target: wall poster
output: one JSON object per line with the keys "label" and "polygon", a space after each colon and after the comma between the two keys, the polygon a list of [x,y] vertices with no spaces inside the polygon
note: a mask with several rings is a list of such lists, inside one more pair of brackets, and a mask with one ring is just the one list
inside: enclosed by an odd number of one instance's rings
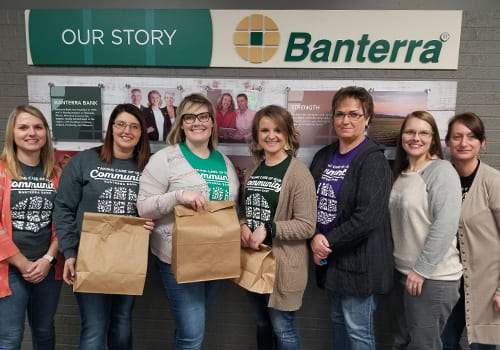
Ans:
{"label": "wall poster", "polygon": [[[153,153],[165,146],[165,138],[176,119],[177,107],[185,95],[196,92],[206,95],[214,104],[218,116],[236,115],[238,117],[219,122],[219,150],[241,163],[241,172],[250,165],[249,149],[251,120],[255,111],[266,105],[275,104],[283,106],[291,112],[300,134],[301,144],[297,158],[309,164],[317,150],[336,139],[331,122],[331,100],[336,91],[342,87],[353,85],[365,87],[371,94],[374,100],[374,117],[367,131],[368,136],[386,147],[386,157],[393,159],[398,132],[403,119],[409,113],[416,110],[427,110],[436,118],[442,141],[444,138],[448,119],[455,114],[457,82],[453,81],[388,81],[366,80],[284,80],[175,78],[169,77],[53,76],[31,75],[28,79],[29,102],[39,108],[47,116],[51,116],[53,107],[61,108],[60,97],[51,91],[57,86],[71,91],[67,100],[82,101],[76,107],[81,108],[81,113],[95,109],[95,124],[86,135],[78,127],[76,132],[70,133],[66,126],[62,127],[57,119],[48,118],[55,138],[55,147],[61,151],[78,151],[99,145],[104,136],[111,111],[118,103],[135,103],[143,113]],[[84,101],[96,101],[99,96],[103,99],[97,104],[84,107]],[[247,120],[237,119],[242,111],[246,112]],[[84,91],[94,91],[93,100]]]}
{"label": "wall poster", "polygon": [[55,140],[100,140],[102,132],[102,122],[101,89],[97,87],[73,86],[50,86],[50,93],[52,133]]}

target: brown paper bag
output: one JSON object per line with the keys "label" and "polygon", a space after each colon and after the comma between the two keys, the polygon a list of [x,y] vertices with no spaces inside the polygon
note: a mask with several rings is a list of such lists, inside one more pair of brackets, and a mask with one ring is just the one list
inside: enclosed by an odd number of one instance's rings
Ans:
{"label": "brown paper bag", "polygon": [[232,280],[235,283],[249,291],[261,294],[269,294],[273,292],[274,283],[275,279],[276,263],[271,247],[261,244],[260,246],[260,250],[256,250],[249,248],[241,248],[241,268],[240,277]]}
{"label": "brown paper bag", "polygon": [[207,210],[199,212],[179,204],[174,208],[175,220],[172,235],[172,271],[178,283],[205,281],[238,277],[240,272],[240,228],[234,201],[208,201]]}
{"label": "brown paper bag", "polygon": [[142,295],[146,276],[148,255],[149,233],[143,226],[144,222],[151,220],[135,217],[85,212],[83,221],[76,266],[76,280],[73,286],[73,292],[80,292],[133,295]]}

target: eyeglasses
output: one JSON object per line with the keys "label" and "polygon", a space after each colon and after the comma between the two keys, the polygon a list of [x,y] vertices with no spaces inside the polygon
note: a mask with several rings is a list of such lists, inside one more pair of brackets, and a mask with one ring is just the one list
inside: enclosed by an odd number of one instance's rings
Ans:
{"label": "eyeglasses", "polygon": [[333,116],[333,118],[339,119],[343,119],[347,116],[349,120],[357,120],[361,117],[365,115],[364,114],[360,114],[355,112],[351,112],[347,114],[346,114],[342,112],[336,112]]}
{"label": "eyeglasses", "polygon": [[117,121],[119,122],[114,122],[114,125],[118,130],[123,131],[128,127],[130,127],[131,131],[136,132],[137,132],[141,131],[141,127],[140,124],[134,123],[132,123],[128,124],[122,121]]}
{"label": "eyeglasses", "polygon": [[409,137],[414,137],[419,136],[424,139],[432,138],[433,132],[425,130],[420,131],[412,130],[405,130],[404,132],[403,130],[403,135]]}
{"label": "eyeglasses", "polygon": [[188,124],[191,124],[195,122],[195,121],[197,118],[200,122],[205,123],[209,121],[212,117],[212,115],[211,114],[207,112],[202,112],[204,113],[196,114],[186,114],[182,115],[182,120]]}

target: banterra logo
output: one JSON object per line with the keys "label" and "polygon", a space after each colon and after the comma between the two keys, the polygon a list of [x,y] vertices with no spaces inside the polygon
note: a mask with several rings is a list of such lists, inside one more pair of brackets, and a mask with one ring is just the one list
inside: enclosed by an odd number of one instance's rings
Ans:
{"label": "banterra logo", "polygon": [[[408,39],[390,41],[382,39],[373,40],[367,32],[357,39],[345,39],[331,40],[324,38],[313,40],[312,35],[306,32],[291,32],[287,45],[284,62],[298,62],[306,60],[313,63],[326,62],[350,62],[354,60],[359,63],[367,62],[376,63],[387,62],[394,63],[399,57],[403,58],[404,63],[409,63],[416,59],[421,63],[438,63],[439,61],[443,44],[449,40],[451,36],[446,32],[440,34],[439,39],[426,41],[422,40]],[[235,48],[240,57],[251,63],[261,63],[267,61],[274,56],[278,49],[280,41],[280,33],[277,24],[270,17],[259,14],[253,14],[240,21],[236,27],[234,34],[234,42]]]}
{"label": "banterra logo", "polygon": [[275,54],[279,47],[280,37],[279,29],[275,22],[270,17],[259,14],[253,14],[240,21],[237,26],[234,33],[234,42],[235,48],[240,57],[249,62],[254,63],[261,63],[267,61]]}

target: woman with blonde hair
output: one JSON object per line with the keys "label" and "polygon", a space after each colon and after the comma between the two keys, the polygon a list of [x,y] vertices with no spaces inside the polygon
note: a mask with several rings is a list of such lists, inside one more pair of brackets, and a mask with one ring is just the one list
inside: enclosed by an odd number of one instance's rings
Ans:
{"label": "woman with blonde hair", "polygon": [[146,130],[149,140],[154,141],[165,141],[170,130],[172,126],[171,120],[166,108],[160,108],[162,102],[161,95],[158,90],[151,90],[148,94],[148,107],[143,110],[142,112],[144,116],[146,124]]}
{"label": "woman with blonde hair", "polygon": [[237,200],[239,183],[234,167],[226,156],[216,150],[217,142],[217,127],[213,105],[203,94],[192,94],[185,97],[179,105],[174,125],[167,139],[168,146],[157,152],[152,156],[145,169],[141,178],[137,206],[141,215],[151,218],[155,221],[155,228],[151,237],[151,250],[156,259],[157,269],[176,324],[175,338],[172,350],[201,349],[204,337],[205,325],[208,308],[215,294],[219,281],[210,281],[178,284],[171,270],[172,242],[172,232],[174,221],[174,206],[183,204],[199,211],[205,209],[207,201]]}
{"label": "woman with blonde hair", "polygon": [[452,310],[459,297],[459,287],[462,269],[456,244],[456,235],[461,202],[460,182],[455,171],[449,162],[442,160],[442,152],[438,128],[432,115],[425,111],[415,111],[408,115],[401,126],[394,165],[394,173],[395,181],[391,192],[389,206],[391,217],[392,236],[394,241],[395,283],[391,296],[394,330],[394,338],[393,349],[415,349],[442,350],[441,333]]}
{"label": "woman with blonde hair", "polygon": [[37,349],[55,349],[54,317],[56,312],[61,286],[62,261],[55,267],[58,244],[52,228],[52,214],[58,181],[57,171],[54,162],[54,153],[48,124],[41,111],[31,105],[23,105],[15,108],[9,116],[5,133],[5,144],[0,160],[0,343],[0,349],[20,349],[24,331],[25,315],[27,311],[33,345]]}
{"label": "woman with blonde hair", "polygon": [[316,201],[314,181],[308,170],[303,163],[296,159],[299,143],[298,133],[295,128],[291,114],[281,106],[269,105],[256,112],[252,126],[252,135],[251,152],[256,164],[245,181],[244,206],[240,221],[241,227],[241,245],[258,251],[262,243],[271,246],[275,256],[277,266],[273,292],[269,294],[259,294],[248,292],[249,301],[257,326],[257,342],[259,350],[274,349],[281,350],[290,349],[300,349],[300,340],[296,326],[295,313],[301,307],[303,294],[307,283],[308,262],[309,258],[307,241],[314,233],[316,217],[315,205]]}

